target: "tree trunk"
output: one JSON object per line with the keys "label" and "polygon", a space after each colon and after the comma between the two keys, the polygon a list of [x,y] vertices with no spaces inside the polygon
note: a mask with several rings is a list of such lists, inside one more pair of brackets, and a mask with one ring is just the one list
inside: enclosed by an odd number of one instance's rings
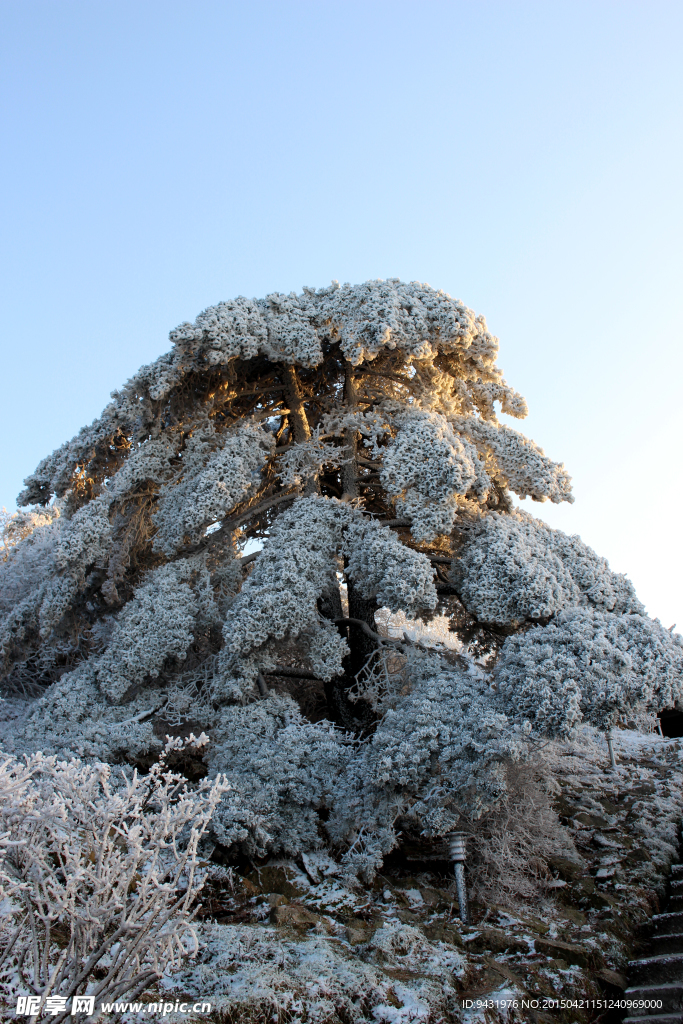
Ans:
{"label": "tree trunk", "polygon": [[[376,720],[376,716],[369,704],[364,701],[351,701],[348,696],[348,691],[355,683],[355,674],[362,667],[369,652],[374,649],[374,642],[355,626],[338,625],[338,631],[347,640],[352,652],[343,661],[344,675],[324,683],[325,695],[330,719],[345,730],[361,734],[367,732]],[[318,609],[323,616],[332,620],[344,618],[344,614],[339,587],[331,584],[323,593],[318,601]],[[364,621],[368,621],[367,617],[369,602],[365,601],[365,609]],[[356,611],[361,610],[355,600],[353,605]],[[371,624],[374,630],[374,615]]]}
{"label": "tree trunk", "polygon": [[[377,648],[377,642],[360,628],[356,626],[349,626],[349,644],[351,652],[348,658],[348,673],[354,680],[357,675],[364,667],[368,659]],[[349,618],[357,618],[367,623],[374,632],[377,628],[374,615],[377,606],[375,599],[369,600],[363,597],[354,581],[347,578],[349,609]]]}
{"label": "tree trunk", "polygon": [[[342,465],[342,498],[352,499],[359,497],[357,453],[358,443],[358,431],[346,429],[343,434],[344,445],[347,450],[346,457],[353,456]],[[345,372],[344,395],[346,408],[350,411],[357,406],[357,390],[353,373],[353,366],[345,360]]]}

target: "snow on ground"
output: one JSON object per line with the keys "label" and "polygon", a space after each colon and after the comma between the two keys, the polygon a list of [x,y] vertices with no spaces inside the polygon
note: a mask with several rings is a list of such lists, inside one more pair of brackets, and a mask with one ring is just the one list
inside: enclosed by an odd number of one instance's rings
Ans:
{"label": "snow on ground", "polygon": [[[162,983],[169,996],[212,996],[216,1020],[244,1024],[272,1021],[282,1024],[403,1024],[498,1023],[517,1019],[505,1005],[511,998],[617,998],[625,986],[625,967],[637,948],[637,928],[659,908],[670,861],[677,859],[683,804],[683,752],[680,741],[625,731],[615,733],[618,768],[610,769],[605,738],[588,728],[575,744],[548,744],[539,754],[555,783],[555,806],[566,835],[562,853],[550,859],[542,898],[495,902],[482,899],[472,905],[472,926],[459,922],[454,884],[447,863],[411,863],[397,856],[387,864],[372,886],[346,888],[334,874],[334,861],[328,854],[312,855],[307,866],[282,860],[261,863],[244,876],[234,873],[232,891],[217,884],[206,902],[199,957]],[[575,1009],[552,1017],[566,1024],[591,1020],[586,1012]]]}

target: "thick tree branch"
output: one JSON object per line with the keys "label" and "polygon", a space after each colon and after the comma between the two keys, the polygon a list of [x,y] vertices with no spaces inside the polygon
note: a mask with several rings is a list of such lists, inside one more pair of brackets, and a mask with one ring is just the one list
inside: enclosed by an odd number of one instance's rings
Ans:
{"label": "thick tree branch", "polygon": [[[277,404],[267,409],[251,414],[251,418],[259,421],[277,416],[283,416],[290,413],[290,408],[280,408]],[[245,413],[240,415],[235,421],[235,422],[251,413]]]}
{"label": "thick tree branch", "polygon": [[368,375],[392,380],[411,390],[416,390],[411,380],[389,372],[382,372],[370,370],[363,366],[360,370],[361,375]]}
{"label": "thick tree branch", "polygon": [[260,696],[264,698],[268,696],[270,692],[267,685],[263,675],[259,669],[257,676],[257,684]]}
{"label": "thick tree branch", "polygon": [[261,554],[261,549],[245,556],[235,560],[240,563],[240,568],[242,568],[253,561]]}
{"label": "thick tree branch", "polygon": [[290,492],[292,493],[278,495],[246,510],[234,518],[224,522],[224,527],[234,527],[254,516],[263,512],[270,508],[286,501],[294,501],[298,496],[298,492]]}
{"label": "thick tree branch", "polygon": [[286,365],[283,370],[283,374],[285,381],[286,398],[289,405],[295,443],[303,443],[311,437],[311,430],[306,413],[302,390],[297,373],[294,367],[290,365]]}
{"label": "thick tree branch", "polygon": [[[292,431],[295,443],[304,443],[311,438],[311,430],[306,411],[303,393],[296,369],[290,365],[286,365],[283,372],[286,384],[286,396],[290,409],[290,414],[292,425]],[[319,492],[320,488],[318,474],[308,479],[304,488],[304,495],[308,496]]]}
{"label": "thick tree branch", "polygon": [[287,667],[278,667],[278,668],[264,672],[264,676],[280,676],[316,680],[321,681],[319,677],[315,675],[315,673],[305,670]]}
{"label": "thick tree branch", "polygon": [[361,629],[366,635],[379,642],[397,643],[391,638],[383,637],[372,629],[363,619],[346,617],[333,620],[337,626],[355,626]]}
{"label": "thick tree branch", "polygon": [[424,650],[429,649],[418,641],[412,641],[404,631],[404,641],[397,638],[383,636],[372,630],[364,620],[346,617],[347,618],[336,619],[335,624],[339,626],[355,626],[359,628],[369,637],[382,644],[387,644],[403,648],[411,648],[418,647]]}
{"label": "thick tree branch", "polygon": [[264,394],[269,394],[275,392],[286,390],[286,385],[275,385],[271,386],[267,386],[259,388],[247,389],[235,392],[234,397],[236,398],[244,396],[254,396]]}

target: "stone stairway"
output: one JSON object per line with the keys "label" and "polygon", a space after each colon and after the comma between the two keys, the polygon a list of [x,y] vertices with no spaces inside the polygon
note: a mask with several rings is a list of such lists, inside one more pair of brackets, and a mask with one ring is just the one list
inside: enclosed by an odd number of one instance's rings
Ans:
{"label": "stone stairway", "polygon": [[664,912],[651,918],[651,931],[648,955],[630,962],[628,975],[630,986],[625,993],[625,999],[650,1001],[654,1006],[630,1009],[622,1024],[683,1024],[683,863],[672,866],[669,886],[670,896]]}

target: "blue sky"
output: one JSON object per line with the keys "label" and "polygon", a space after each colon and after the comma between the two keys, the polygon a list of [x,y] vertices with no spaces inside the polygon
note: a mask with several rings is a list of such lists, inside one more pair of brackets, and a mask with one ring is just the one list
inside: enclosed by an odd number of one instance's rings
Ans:
{"label": "blue sky", "polygon": [[651,614],[683,628],[681,509],[683,494],[681,215],[682,5],[674,2],[372,2],[232,2],[0,0],[2,374],[0,397],[5,433],[0,470],[0,503],[12,507],[22,480],[41,458],[101,412],[111,391],[168,347],[168,330],[220,299],[379,277],[427,280],[482,312],[501,341],[500,365],[531,407],[524,431],[570,469],[576,485],[574,506],[532,505],[531,512],[583,538],[633,579]]}

